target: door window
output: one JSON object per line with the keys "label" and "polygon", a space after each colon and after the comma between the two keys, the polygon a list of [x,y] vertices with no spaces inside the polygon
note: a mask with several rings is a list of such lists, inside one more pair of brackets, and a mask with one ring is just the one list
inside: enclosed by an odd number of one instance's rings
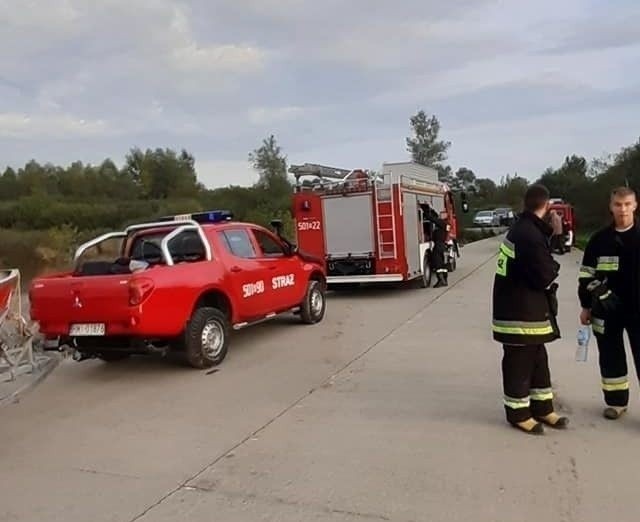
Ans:
{"label": "door window", "polygon": [[232,229],[219,232],[221,238],[223,243],[231,254],[237,257],[242,258],[251,259],[256,258],[256,253],[253,244],[247,231],[243,229]]}
{"label": "door window", "polygon": [[263,257],[283,257],[285,253],[283,248],[281,244],[277,241],[270,235],[260,230],[253,230],[253,232],[262,252]]}

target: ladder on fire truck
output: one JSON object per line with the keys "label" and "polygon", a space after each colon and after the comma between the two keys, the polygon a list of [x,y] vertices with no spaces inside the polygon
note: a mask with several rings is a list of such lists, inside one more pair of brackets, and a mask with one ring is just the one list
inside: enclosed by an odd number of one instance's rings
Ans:
{"label": "ladder on fire truck", "polygon": [[382,186],[378,183],[373,183],[374,201],[374,209],[376,222],[377,234],[378,254],[381,259],[397,259],[396,231],[396,223],[393,196],[393,187],[391,184]]}
{"label": "ladder on fire truck", "polygon": [[[394,201],[394,186],[398,185],[399,193],[404,189],[413,193],[428,195],[443,194],[447,189],[446,185],[441,182],[433,180],[426,176],[416,172],[410,174],[389,172],[382,175],[381,179],[373,182],[373,187],[375,203],[374,204],[378,236],[378,250],[380,258],[396,259],[398,255],[396,237],[396,221]],[[402,209],[402,199],[399,204],[399,208]]]}

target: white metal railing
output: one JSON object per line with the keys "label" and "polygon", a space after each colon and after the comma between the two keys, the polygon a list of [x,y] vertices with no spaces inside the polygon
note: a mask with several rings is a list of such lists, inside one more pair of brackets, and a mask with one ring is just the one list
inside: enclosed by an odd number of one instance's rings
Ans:
{"label": "white metal railing", "polygon": [[[179,219],[151,222],[130,225],[123,231],[104,234],[82,244],[76,250],[74,256],[74,262],[77,262],[81,255],[85,253],[88,249],[98,245],[107,240],[120,237],[124,239],[132,232],[155,228],[159,228],[178,227],[168,234],[162,239],[160,247],[167,265],[172,267],[175,263],[168,247],[169,242],[183,232],[190,230],[195,230],[198,234],[203,244],[205,251],[206,260],[210,261],[212,258],[212,252],[210,244],[202,227],[197,221],[190,219]],[[122,250],[124,246],[124,240],[121,249],[121,254],[125,254]]]}
{"label": "white metal railing", "polygon": [[0,376],[5,380],[15,380],[16,376],[33,371],[38,368],[38,362],[33,352],[33,340],[34,334],[22,312],[21,277],[19,269],[10,269],[8,270],[0,270]]}

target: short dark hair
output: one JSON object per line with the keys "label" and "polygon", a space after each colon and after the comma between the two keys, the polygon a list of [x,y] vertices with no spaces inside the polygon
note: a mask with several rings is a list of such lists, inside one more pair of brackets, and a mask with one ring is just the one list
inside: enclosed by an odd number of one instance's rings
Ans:
{"label": "short dark hair", "polygon": [[526,211],[533,212],[540,210],[550,199],[550,194],[548,189],[543,184],[532,184],[527,190],[524,197],[524,208]]}
{"label": "short dark hair", "polygon": [[632,196],[636,197],[636,192],[632,188],[625,186],[615,187],[611,192],[611,199],[618,197],[623,197]]}

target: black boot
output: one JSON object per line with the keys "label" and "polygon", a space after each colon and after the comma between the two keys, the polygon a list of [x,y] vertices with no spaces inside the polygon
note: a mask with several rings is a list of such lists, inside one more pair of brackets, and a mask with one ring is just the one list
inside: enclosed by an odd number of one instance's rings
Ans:
{"label": "black boot", "polygon": [[434,286],[434,288],[446,287],[448,284],[446,278],[446,273],[438,272],[436,273],[437,277],[437,282]]}

